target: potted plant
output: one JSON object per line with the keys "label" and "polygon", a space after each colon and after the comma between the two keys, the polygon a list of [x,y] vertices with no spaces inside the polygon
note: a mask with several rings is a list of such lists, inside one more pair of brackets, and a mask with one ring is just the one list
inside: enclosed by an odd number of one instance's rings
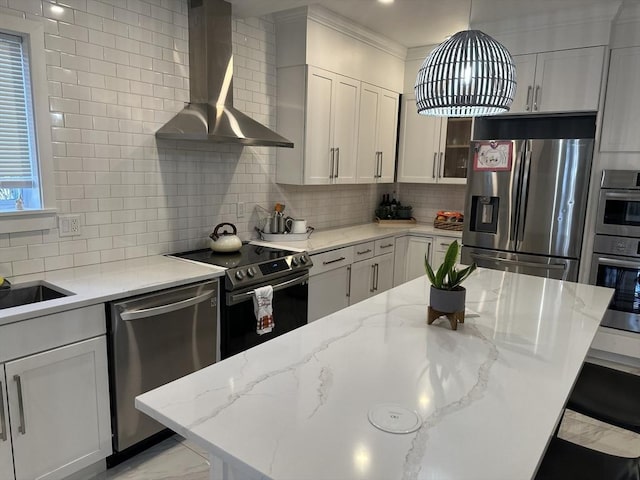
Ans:
{"label": "potted plant", "polygon": [[449,245],[443,262],[439,267],[435,273],[425,256],[425,267],[427,275],[432,285],[430,289],[430,309],[434,310],[442,314],[464,312],[465,306],[466,289],[460,285],[476,268],[476,264],[474,263],[467,267],[459,270],[455,268],[459,250],[459,245],[457,240]]}

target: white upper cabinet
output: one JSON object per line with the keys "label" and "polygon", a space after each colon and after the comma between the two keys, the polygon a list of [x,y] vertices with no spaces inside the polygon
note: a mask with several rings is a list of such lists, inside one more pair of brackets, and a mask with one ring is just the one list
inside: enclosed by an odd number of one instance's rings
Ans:
{"label": "white upper cabinet", "polygon": [[357,183],[390,183],[394,182],[395,159],[399,97],[397,93],[366,83],[362,83],[360,103],[357,167]]}
{"label": "white upper cabinet", "polygon": [[640,78],[640,47],[614,48],[611,53],[606,94],[600,147],[601,151],[618,152],[640,152],[640,137],[638,133],[638,125],[640,125],[640,96],[637,92]]}
{"label": "white upper cabinet", "polygon": [[277,152],[277,166],[276,175],[278,183],[315,185],[341,183],[356,183],[356,164],[358,124],[360,97],[360,81],[310,66],[279,68],[278,87],[278,129],[280,133],[294,142],[294,149],[280,148]]}
{"label": "white upper cabinet", "polygon": [[510,113],[542,113],[576,111],[597,111],[598,107],[605,47],[590,47],[515,56],[517,87]]}
{"label": "white upper cabinet", "polygon": [[412,94],[403,97],[399,142],[398,175],[397,182],[412,183],[439,183],[466,184],[466,169],[468,161],[470,136],[471,132],[471,119],[435,117],[417,114],[415,98]]}

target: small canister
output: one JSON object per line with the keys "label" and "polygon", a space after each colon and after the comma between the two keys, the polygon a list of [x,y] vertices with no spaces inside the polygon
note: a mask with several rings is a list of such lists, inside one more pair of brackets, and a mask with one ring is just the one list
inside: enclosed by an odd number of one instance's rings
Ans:
{"label": "small canister", "polygon": [[279,215],[277,216],[278,222],[278,228],[277,233],[279,233],[281,234],[285,232],[285,219],[283,215]]}
{"label": "small canister", "polygon": [[271,233],[280,233],[278,229],[279,221],[279,215],[275,214],[274,215],[273,217],[270,217],[271,223]]}

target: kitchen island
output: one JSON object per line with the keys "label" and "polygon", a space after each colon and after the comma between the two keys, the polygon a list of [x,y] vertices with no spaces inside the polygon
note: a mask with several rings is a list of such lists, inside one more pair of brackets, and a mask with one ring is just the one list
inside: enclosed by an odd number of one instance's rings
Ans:
{"label": "kitchen island", "polygon": [[[479,268],[467,281],[467,320],[453,332],[444,318],[426,326],[429,284],[423,276],[136,398],[136,407],[210,452],[212,478],[259,479],[527,479],[533,476],[609,302],[613,290]],[[395,426],[416,430],[406,434],[389,433],[373,426],[373,422],[391,429]],[[371,408],[389,404],[390,415],[374,413],[369,421]],[[417,425],[411,426],[411,410],[419,415]]]}

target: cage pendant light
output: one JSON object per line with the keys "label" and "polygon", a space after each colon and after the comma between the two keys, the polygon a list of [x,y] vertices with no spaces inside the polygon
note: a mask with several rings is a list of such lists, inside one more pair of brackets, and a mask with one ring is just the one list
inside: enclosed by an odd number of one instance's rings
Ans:
{"label": "cage pendant light", "polygon": [[509,111],[516,90],[516,79],[515,66],[511,55],[507,49],[490,36],[478,30],[465,30],[457,33],[434,49],[419,69],[415,86],[416,103],[418,113],[423,115],[465,117],[493,115]]}

